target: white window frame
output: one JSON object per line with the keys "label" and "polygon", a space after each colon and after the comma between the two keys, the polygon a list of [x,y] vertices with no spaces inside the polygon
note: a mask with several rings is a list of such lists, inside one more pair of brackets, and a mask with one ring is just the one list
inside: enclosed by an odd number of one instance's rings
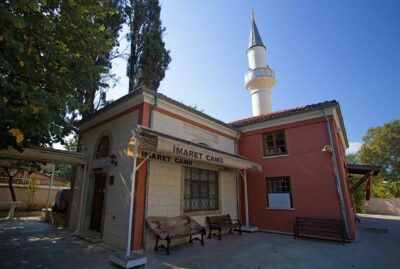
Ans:
{"label": "white window frame", "polygon": [[291,185],[291,181],[290,177],[286,176],[279,177],[266,177],[267,208],[276,209],[293,209],[292,189]]}

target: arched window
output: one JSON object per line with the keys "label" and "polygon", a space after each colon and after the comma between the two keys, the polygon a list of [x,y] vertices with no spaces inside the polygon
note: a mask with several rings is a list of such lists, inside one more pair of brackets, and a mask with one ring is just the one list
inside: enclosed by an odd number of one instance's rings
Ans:
{"label": "arched window", "polygon": [[103,136],[100,141],[97,148],[96,154],[96,158],[101,158],[108,157],[110,153],[110,140],[108,136]]}

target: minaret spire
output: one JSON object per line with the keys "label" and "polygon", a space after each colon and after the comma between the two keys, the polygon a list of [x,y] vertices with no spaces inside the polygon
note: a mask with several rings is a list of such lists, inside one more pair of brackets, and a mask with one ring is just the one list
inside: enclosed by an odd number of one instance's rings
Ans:
{"label": "minaret spire", "polygon": [[254,13],[252,10],[251,15],[251,26],[247,53],[249,65],[249,69],[245,76],[245,85],[247,89],[250,92],[252,99],[253,116],[258,116],[258,115],[271,113],[272,109],[270,96],[272,88],[275,83],[274,72],[266,63],[266,49],[263,43],[254,19]]}
{"label": "minaret spire", "polygon": [[261,46],[265,47],[263,43],[257,27],[255,23],[254,17],[254,13],[252,10],[251,15],[251,27],[249,39],[248,49],[249,49],[254,46]]}

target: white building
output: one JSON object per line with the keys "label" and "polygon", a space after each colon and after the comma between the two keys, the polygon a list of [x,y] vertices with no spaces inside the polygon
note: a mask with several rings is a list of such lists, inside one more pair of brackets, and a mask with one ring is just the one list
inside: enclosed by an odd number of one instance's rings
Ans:
{"label": "white building", "polygon": [[[73,202],[70,220],[70,227],[79,228],[79,232],[84,234],[97,232],[102,240],[122,249],[127,241],[130,187],[133,165],[133,158],[128,156],[128,145],[132,136],[131,131],[136,124],[143,126],[139,147],[141,151],[138,161],[139,168],[136,177],[134,209],[132,229],[132,248],[137,250],[153,244],[153,235],[146,229],[145,220],[147,216],[172,216],[187,215],[192,217],[205,227],[205,216],[224,214],[229,214],[233,218],[239,218],[238,191],[238,183],[241,179],[236,170],[258,170],[260,166],[234,153],[238,132],[233,127],[151,90],[141,89],[127,95],[99,111],[89,119],[79,123],[81,135],[80,147],[90,155],[84,188],[79,176],[74,184]],[[115,162],[111,164],[110,155],[115,155]],[[83,197],[79,190],[83,189]],[[141,163],[147,157],[146,161]]]}

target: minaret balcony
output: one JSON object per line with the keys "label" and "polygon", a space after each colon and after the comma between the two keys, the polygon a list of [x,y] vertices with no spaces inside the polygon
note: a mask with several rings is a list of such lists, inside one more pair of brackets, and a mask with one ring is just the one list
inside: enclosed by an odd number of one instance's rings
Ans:
{"label": "minaret balcony", "polygon": [[250,81],[255,80],[259,78],[265,78],[275,80],[275,74],[273,70],[267,65],[266,67],[261,67],[253,69],[248,70],[244,78],[244,80],[246,84],[247,85]]}

